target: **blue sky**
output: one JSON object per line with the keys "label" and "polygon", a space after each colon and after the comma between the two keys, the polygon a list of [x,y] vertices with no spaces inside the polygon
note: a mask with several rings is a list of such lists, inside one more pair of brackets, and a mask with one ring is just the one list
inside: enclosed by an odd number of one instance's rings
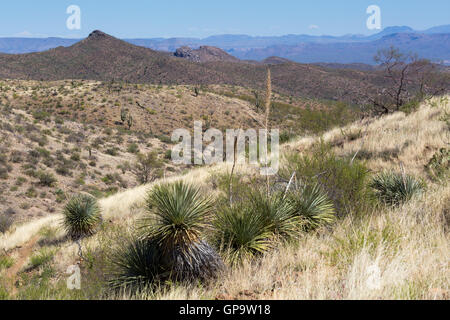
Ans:
{"label": "blue sky", "polygon": [[[369,34],[374,33],[366,28],[366,8],[370,5],[378,5],[381,9],[383,27],[398,25],[407,25],[419,30],[438,25],[449,24],[450,0],[430,0],[426,1],[400,0],[275,0],[268,1],[264,0],[170,0],[166,1],[144,0],[38,0],[1,0],[0,5],[0,36],[20,36],[43,37],[51,36],[72,37],[85,37],[93,30],[98,29],[121,38],[178,37],[205,37],[217,34],[282,35],[286,34],[341,35],[350,33],[357,34]],[[67,30],[66,21],[69,16],[66,12],[68,5],[78,5],[81,9],[81,30]]]}

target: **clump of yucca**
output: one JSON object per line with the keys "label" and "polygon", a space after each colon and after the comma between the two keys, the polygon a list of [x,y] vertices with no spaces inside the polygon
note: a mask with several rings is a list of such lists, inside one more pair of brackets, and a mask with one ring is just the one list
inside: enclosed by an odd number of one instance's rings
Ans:
{"label": "clump of yucca", "polygon": [[75,196],[68,202],[63,211],[63,225],[67,233],[72,239],[77,240],[83,237],[90,236],[94,234],[97,227],[101,221],[100,209],[98,205],[97,201],[94,197],[87,195],[81,194]]}
{"label": "clump of yucca", "polygon": [[414,196],[424,191],[425,187],[424,183],[409,175],[391,172],[383,172],[373,178],[370,187],[373,188],[377,197],[382,202],[394,206],[399,205],[408,201]]}
{"label": "clump of yucca", "polygon": [[289,200],[284,198],[279,192],[268,196],[264,191],[256,190],[249,193],[246,199],[229,207],[223,208],[218,214],[215,221],[215,227],[216,231],[215,238],[217,243],[226,253],[231,263],[235,264],[263,253],[270,249],[276,240],[287,239],[291,239],[298,236],[302,222],[295,213],[295,208]]}
{"label": "clump of yucca", "polygon": [[145,239],[139,239],[132,237],[121,241],[118,248],[114,252],[110,258],[112,268],[112,276],[110,283],[113,288],[141,288],[150,287],[160,279],[160,275],[164,272],[160,264],[161,257],[159,248],[156,243]]}
{"label": "clump of yucca", "polygon": [[300,188],[289,193],[288,197],[295,209],[295,214],[302,218],[304,222],[303,229],[307,231],[314,229],[322,225],[332,223],[336,217],[336,213],[332,202],[328,197],[326,192],[317,184],[311,185],[304,185]]}
{"label": "clump of yucca", "polygon": [[211,198],[207,198],[202,195],[200,189],[183,182],[178,182],[171,184],[163,184],[155,187],[148,195],[147,202],[148,216],[140,220],[140,228],[143,233],[143,239],[156,244],[160,253],[160,263],[170,279],[180,280],[203,279],[214,277],[223,266],[222,260],[212,247],[202,239],[203,232],[210,228],[213,209],[213,202]]}
{"label": "clump of yucca", "polygon": [[226,207],[218,213],[215,223],[217,245],[221,247],[226,253],[231,264],[237,264],[246,259],[252,258],[256,255],[262,254],[270,248],[271,244],[270,238],[273,234],[270,229],[272,226],[267,224],[267,220],[258,212],[251,209],[251,207],[240,204],[236,204],[231,207]]}
{"label": "clump of yucca", "polygon": [[298,234],[300,223],[300,221],[295,213],[295,208],[290,201],[287,200],[279,193],[271,195],[267,195],[263,192],[259,191],[254,191],[249,194],[250,209],[260,215],[260,218],[268,229],[275,235],[284,238],[289,238],[294,237]]}

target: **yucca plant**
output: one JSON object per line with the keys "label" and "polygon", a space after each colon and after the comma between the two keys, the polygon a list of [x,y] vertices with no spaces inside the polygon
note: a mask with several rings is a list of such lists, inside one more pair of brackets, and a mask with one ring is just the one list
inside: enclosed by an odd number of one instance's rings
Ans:
{"label": "yucca plant", "polygon": [[334,221],[336,213],[332,202],[328,197],[326,192],[317,184],[312,185],[305,185],[298,189],[288,194],[287,198],[288,198],[295,209],[295,214],[302,218],[304,222],[303,227],[306,232],[325,224],[328,224]]}
{"label": "yucca plant", "polygon": [[75,196],[68,202],[63,211],[63,226],[68,234],[72,239],[77,240],[83,237],[93,235],[97,227],[101,221],[100,209],[98,205],[97,201],[94,197],[83,194]]}
{"label": "yucca plant", "polygon": [[132,288],[134,289],[146,287],[150,287],[154,284],[157,283],[164,271],[161,266],[160,262],[161,258],[159,247],[156,243],[145,239],[137,239],[133,237],[123,240],[110,258],[111,264],[113,268],[110,283],[112,287],[117,289],[122,288]]}
{"label": "yucca plant", "polygon": [[270,240],[273,235],[270,229],[272,226],[267,224],[267,220],[258,212],[251,209],[251,207],[237,204],[231,207],[226,207],[218,213],[214,223],[216,232],[215,237],[217,245],[221,247],[227,254],[231,264],[236,264],[241,262],[245,259],[251,258],[256,255],[264,253],[270,248],[271,242]]}
{"label": "yucca plant", "polygon": [[425,187],[424,183],[409,175],[392,172],[383,172],[373,178],[370,187],[373,188],[378,199],[382,202],[392,206],[397,206],[410,200],[414,196],[424,191]]}
{"label": "yucca plant", "polygon": [[260,215],[260,218],[271,232],[275,235],[286,238],[290,238],[297,235],[299,230],[300,222],[299,218],[295,214],[295,209],[291,202],[286,200],[280,193],[277,193],[269,196],[263,192],[259,191],[253,191],[249,196],[250,206],[253,211]]}
{"label": "yucca plant", "polygon": [[196,278],[205,279],[212,277],[222,268],[223,264],[219,256],[202,238],[203,232],[211,226],[211,215],[214,207],[212,199],[204,197],[199,188],[182,182],[177,182],[170,184],[163,184],[155,187],[149,194],[147,198],[147,207],[149,215],[140,220],[140,228],[143,233],[143,238],[157,243],[161,253],[161,262],[164,268],[172,273],[169,278],[183,280]]}

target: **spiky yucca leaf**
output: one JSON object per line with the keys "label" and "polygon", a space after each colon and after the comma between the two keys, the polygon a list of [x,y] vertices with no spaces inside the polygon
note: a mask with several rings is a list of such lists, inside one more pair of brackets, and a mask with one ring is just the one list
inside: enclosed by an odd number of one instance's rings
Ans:
{"label": "spiky yucca leaf", "polygon": [[214,276],[223,266],[223,262],[217,253],[207,243],[202,240],[202,233],[210,227],[213,204],[212,199],[203,196],[199,188],[182,182],[177,182],[170,184],[163,184],[155,187],[149,194],[147,200],[147,208],[150,214],[140,221],[140,227],[143,234],[143,238],[156,242],[161,254],[161,265],[170,273],[169,278],[177,280],[206,279]]}
{"label": "spiky yucca leaf", "polygon": [[145,239],[138,239],[130,238],[122,241],[110,259],[113,268],[112,273],[112,278],[110,281],[110,285],[114,288],[123,288],[125,287],[140,288],[153,285],[159,279],[159,275],[163,273],[160,260],[161,258],[159,248],[156,243]]}
{"label": "spiky yucca leaf", "polygon": [[254,211],[250,207],[246,207],[241,205],[234,205],[236,206],[223,208],[223,211],[219,212],[214,223],[216,232],[215,238],[218,244],[224,251],[228,253],[229,260],[233,264],[239,263],[243,260],[265,252],[269,249],[271,244],[270,240],[272,233],[266,219],[258,212]]}
{"label": "spiky yucca leaf", "polygon": [[253,191],[249,197],[252,210],[260,215],[262,220],[273,234],[278,236],[290,238],[296,236],[299,230],[300,221],[295,214],[295,209],[290,202],[283,198],[282,194],[278,193],[268,196],[264,192],[258,191]]}
{"label": "spiky yucca leaf", "polygon": [[213,203],[211,199],[203,197],[199,188],[190,185],[183,182],[177,182],[172,184],[164,184],[156,186],[149,194],[147,198],[147,208],[150,214],[140,221],[141,228],[144,232],[147,238],[156,239],[164,248],[167,251],[173,250],[176,246],[186,247],[195,242],[199,241],[201,234],[210,225],[210,218],[213,208]]}
{"label": "spiky yucca leaf", "polygon": [[304,229],[309,230],[314,229],[324,224],[328,224],[334,221],[336,213],[332,202],[328,197],[326,192],[322,190],[318,183],[313,185],[305,185],[289,194],[288,198],[291,202],[295,209],[296,215],[297,215],[305,220]]}
{"label": "spiky yucca leaf", "polygon": [[73,197],[66,205],[63,211],[63,225],[68,235],[74,239],[78,239],[85,236],[90,236],[94,233],[96,228],[101,221],[100,209],[98,205],[97,200],[93,197],[85,194],[81,194]]}
{"label": "spiky yucca leaf", "polygon": [[425,187],[424,183],[409,175],[391,172],[384,172],[374,177],[370,185],[375,191],[375,195],[384,203],[394,206],[399,205],[410,200],[414,196],[424,191]]}

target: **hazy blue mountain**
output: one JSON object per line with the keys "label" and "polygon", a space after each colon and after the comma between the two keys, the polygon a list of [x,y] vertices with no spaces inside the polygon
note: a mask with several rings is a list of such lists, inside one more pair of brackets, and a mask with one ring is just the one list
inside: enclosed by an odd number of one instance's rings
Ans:
{"label": "hazy blue mountain", "polygon": [[[272,56],[277,56],[293,60],[297,62],[353,63],[372,63],[372,59],[377,50],[388,45],[393,45],[407,51],[415,52],[422,56],[436,61],[441,60],[450,61],[448,37],[450,33],[450,25],[444,25],[435,27],[422,31],[417,31],[407,26],[400,26],[388,27],[378,33],[369,36],[352,34],[340,36],[285,35],[281,36],[216,35],[202,39],[196,38],[177,38],[123,39],[130,43],[160,51],[175,52],[178,48],[187,46],[196,49],[202,46],[208,46],[217,47],[241,59],[254,60],[263,60]],[[69,47],[81,39],[48,38],[44,39],[30,38],[0,38],[0,53],[20,53],[39,52],[60,46]]]}
{"label": "hazy blue mountain", "polygon": [[423,32],[424,33],[428,34],[445,33],[450,33],[450,25],[442,25],[444,26],[439,26],[428,29]]}
{"label": "hazy blue mountain", "polygon": [[436,62],[450,63],[450,34],[434,34],[396,33],[377,40],[366,42],[340,43],[303,43],[292,46],[272,46],[265,48],[246,50],[242,50],[236,49],[229,53],[241,59],[263,60],[272,56],[277,56],[297,62],[304,63],[317,63],[321,62],[334,63],[355,63],[374,64],[374,57],[379,49],[395,46],[404,52],[412,52],[416,53],[421,57],[429,59]]}
{"label": "hazy blue mountain", "polygon": [[72,45],[81,40],[79,39],[50,38],[0,38],[0,52],[4,53],[15,54],[22,53],[39,52],[44,51],[61,46],[67,47]]}

